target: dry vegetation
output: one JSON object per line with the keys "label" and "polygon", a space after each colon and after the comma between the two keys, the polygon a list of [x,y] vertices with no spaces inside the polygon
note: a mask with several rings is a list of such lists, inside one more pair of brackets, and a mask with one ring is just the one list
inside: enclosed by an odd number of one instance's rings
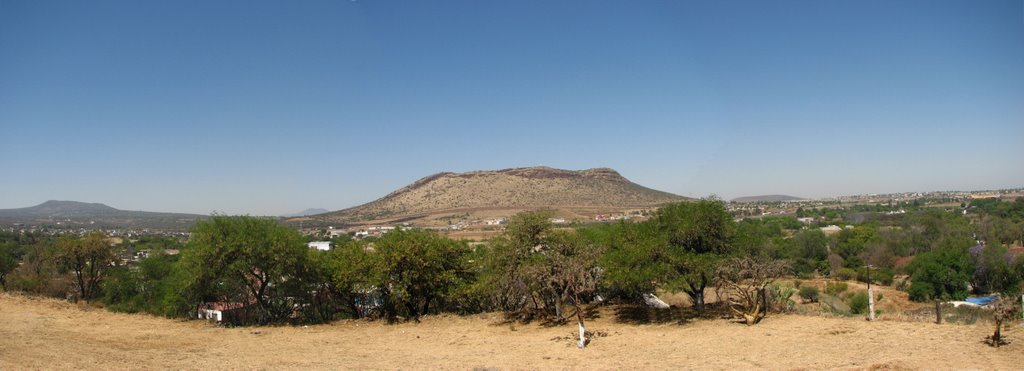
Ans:
{"label": "dry vegetation", "polygon": [[502,322],[498,314],[466,316],[429,316],[420,323],[389,325],[382,322],[341,321],[321,326],[225,328],[198,321],[177,321],[149,316],[111,313],[104,310],[52,300],[0,293],[0,369],[256,368],[261,369],[297,368],[420,369],[493,367],[519,369],[542,369],[789,368],[949,369],[953,368],[1018,369],[1024,360],[1024,331],[1016,322],[1003,331],[1010,345],[993,349],[982,342],[991,332],[990,324],[962,325],[886,320],[871,323],[859,318],[833,318],[826,316],[774,315],[755,326],[744,326],[723,318],[687,320],[681,311],[609,306],[600,308],[599,318],[588,322],[588,328],[597,334],[589,347],[581,351],[573,345],[574,326],[547,327],[540,324],[513,324]]}

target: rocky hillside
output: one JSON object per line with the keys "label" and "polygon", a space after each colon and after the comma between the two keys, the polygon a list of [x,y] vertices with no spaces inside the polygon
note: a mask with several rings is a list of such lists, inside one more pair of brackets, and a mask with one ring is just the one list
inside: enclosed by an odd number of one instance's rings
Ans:
{"label": "rocky hillside", "polygon": [[477,171],[462,173],[444,172],[425,177],[382,198],[360,206],[318,216],[319,220],[353,223],[451,211],[496,209],[523,209],[538,208],[571,209],[578,208],[615,210],[620,209],[653,207],[666,203],[686,199],[680,196],[647,188],[631,182],[612,169],[600,168],[576,171],[555,169],[546,167],[529,167],[489,171]]}

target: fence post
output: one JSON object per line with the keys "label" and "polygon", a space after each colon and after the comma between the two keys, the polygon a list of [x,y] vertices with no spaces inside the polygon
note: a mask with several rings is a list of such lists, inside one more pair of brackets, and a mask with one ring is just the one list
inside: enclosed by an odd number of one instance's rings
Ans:
{"label": "fence post", "polygon": [[869,308],[868,309],[868,321],[875,321],[875,311],[874,307],[875,307],[873,291],[869,284],[867,291]]}

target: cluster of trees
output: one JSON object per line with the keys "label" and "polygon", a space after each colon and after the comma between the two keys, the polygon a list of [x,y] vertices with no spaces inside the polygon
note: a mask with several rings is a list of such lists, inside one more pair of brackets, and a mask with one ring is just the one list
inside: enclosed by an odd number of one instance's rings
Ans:
{"label": "cluster of trees", "polygon": [[464,313],[500,310],[515,318],[564,322],[575,318],[583,332],[584,305],[600,300],[640,301],[656,292],[686,293],[697,311],[705,310],[705,291],[715,286],[730,294],[725,304],[749,324],[761,320],[769,307],[766,290],[773,280],[785,274],[867,280],[890,285],[897,274],[910,275],[908,290],[913,300],[961,298],[970,292],[1019,292],[1024,274],[1024,259],[1014,260],[998,238],[982,246],[975,241],[993,223],[1020,223],[1024,202],[986,201],[973,207],[981,212],[967,215],[926,208],[894,218],[869,219],[829,236],[790,217],[764,217],[734,221],[720,200],[709,199],[665,205],[644,222],[603,224],[556,229],[545,211],[521,213],[511,218],[503,234],[484,243],[471,244],[425,230],[396,230],[370,242],[338,238],[332,251],[309,249],[299,233],[268,218],[216,216],[196,224],[186,245],[170,241],[137,241],[155,250],[175,248],[181,255],[155,253],[136,264],[121,266],[116,258],[122,252],[100,233],[53,239],[30,235],[0,235],[0,283],[6,288],[62,297],[72,292],[77,298],[105,302],[111,309],[174,316],[193,316],[204,303],[221,303],[238,308],[237,323],[325,322],[338,318],[378,317],[391,321],[416,320],[426,314],[443,312]]}
{"label": "cluster of trees", "polygon": [[0,283],[5,289],[63,298],[71,289],[72,280],[67,273],[67,269],[61,265],[57,258],[56,239],[42,234],[33,232],[25,233],[1,232],[0,237]]}

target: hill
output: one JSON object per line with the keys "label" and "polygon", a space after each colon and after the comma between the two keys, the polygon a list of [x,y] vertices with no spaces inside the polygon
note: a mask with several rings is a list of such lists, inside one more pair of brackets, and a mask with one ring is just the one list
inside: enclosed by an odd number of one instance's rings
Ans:
{"label": "hill", "polygon": [[0,209],[0,224],[5,225],[11,224],[42,225],[59,226],[71,228],[79,227],[100,228],[150,228],[176,230],[187,229],[196,221],[207,217],[203,215],[120,210],[100,203],[88,203],[72,201],[63,201],[51,200],[32,207],[9,209]]}
{"label": "hill", "polygon": [[744,203],[761,202],[778,202],[795,201],[806,200],[803,198],[786,195],[760,195],[758,196],[751,196],[741,197],[735,198],[730,201],[735,202]]}
{"label": "hill", "polygon": [[476,171],[461,173],[444,172],[428,176],[370,203],[331,213],[315,216],[317,220],[345,223],[360,223],[403,220],[422,220],[432,215],[449,214],[476,216],[506,216],[521,210],[544,208],[559,210],[567,216],[585,216],[600,213],[622,212],[626,210],[652,208],[666,203],[687,199],[681,196],[644,187],[628,180],[612,169],[602,168],[575,171],[540,167],[527,167],[490,171]]}

